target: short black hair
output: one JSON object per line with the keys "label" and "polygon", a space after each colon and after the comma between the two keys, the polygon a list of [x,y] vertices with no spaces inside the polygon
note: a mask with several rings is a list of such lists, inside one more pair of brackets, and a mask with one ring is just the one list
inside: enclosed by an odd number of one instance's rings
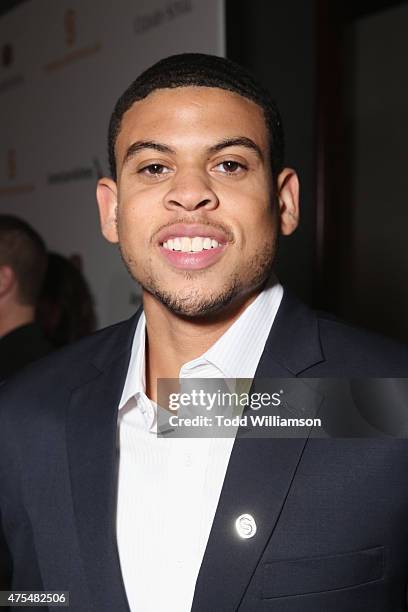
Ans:
{"label": "short black hair", "polygon": [[117,137],[120,131],[122,118],[125,112],[137,101],[143,99],[157,89],[195,86],[214,87],[234,92],[258,104],[263,111],[267,128],[269,133],[272,173],[275,178],[282,169],[284,160],[284,138],[281,118],[276,104],[267,90],[262,87],[247,70],[231,60],[217,56],[197,53],[184,53],[162,59],[146,70],[134,81],[119,98],[110,119],[108,138],[108,150],[110,170],[113,180],[117,179],[115,148]]}
{"label": "short black hair", "polygon": [[13,269],[17,279],[19,300],[22,304],[34,306],[38,299],[44,279],[47,265],[47,254],[45,244],[40,235],[26,222],[15,216],[1,214],[0,219],[0,266],[7,265]]}

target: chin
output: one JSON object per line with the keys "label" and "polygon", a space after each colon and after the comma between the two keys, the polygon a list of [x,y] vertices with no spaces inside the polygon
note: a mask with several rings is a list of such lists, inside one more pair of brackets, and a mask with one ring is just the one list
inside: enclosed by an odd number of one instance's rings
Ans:
{"label": "chin", "polygon": [[229,286],[215,290],[211,285],[204,287],[191,286],[187,289],[184,287],[178,291],[173,287],[146,287],[144,288],[159,301],[169,310],[177,315],[189,318],[199,318],[218,313],[229,305],[236,296],[238,292],[238,286],[234,283]]}

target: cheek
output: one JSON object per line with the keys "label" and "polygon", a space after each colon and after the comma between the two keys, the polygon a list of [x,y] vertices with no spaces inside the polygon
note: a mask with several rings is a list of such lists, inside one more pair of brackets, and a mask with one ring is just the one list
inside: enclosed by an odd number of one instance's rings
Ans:
{"label": "cheek", "polygon": [[277,224],[276,215],[270,202],[252,202],[252,208],[240,216],[237,220],[238,227],[240,228],[239,233],[241,237],[240,241],[244,250],[255,251],[270,243],[275,239],[277,231]]}
{"label": "cheek", "polygon": [[150,220],[149,216],[137,202],[128,200],[126,201],[121,201],[118,208],[117,221],[118,227],[119,241],[122,246],[133,244],[135,248],[146,244],[149,236],[149,229],[148,225]]}

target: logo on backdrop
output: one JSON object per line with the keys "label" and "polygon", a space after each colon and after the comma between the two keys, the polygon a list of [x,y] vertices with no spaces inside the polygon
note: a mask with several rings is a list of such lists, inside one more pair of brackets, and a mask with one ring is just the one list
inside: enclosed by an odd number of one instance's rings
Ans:
{"label": "logo on backdrop", "polygon": [[83,166],[79,166],[63,170],[50,173],[47,176],[47,183],[53,185],[73,182],[101,178],[104,174],[99,158],[95,156],[92,160],[92,165]]}
{"label": "logo on backdrop", "polygon": [[68,47],[72,47],[76,40],[76,12],[72,9],[67,9],[64,16],[65,41]]}
{"label": "logo on backdrop", "polygon": [[[1,48],[1,67],[8,71],[13,65],[15,61],[15,57],[14,48],[11,43],[5,43]],[[1,94],[20,85],[24,82],[24,78],[21,74],[17,74],[9,73],[8,76],[0,81],[0,94]]]}
{"label": "logo on backdrop", "polygon": [[78,14],[74,9],[68,8],[63,15],[64,43],[69,50],[63,56],[49,62],[44,67],[45,72],[53,72],[64,68],[68,65],[89,57],[100,51],[102,44],[99,40],[91,44],[79,47],[76,47],[78,36]]}
{"label": "logo on backdrop", "polygon": [[142,14],[137,15],[134,20],[134,30],[136,35],[138,35],[180,17],[185,14],[191,12],[193,9],[193,4],[192,0],[174,0],[167,3],[161,8]]}
{"label": "logo on backdrop", "polygon": [[17,182],[17,153],[15,148],[13,146],[4,152],[4,158],[3,155],[4,165],[2,164],[3,171],[1,172],[2,178],[6,179],[5,183],[1,182],[0,187],[0,197],[7,197],[27,193],[32,193],[35,188],[35,184],[31,182]]}

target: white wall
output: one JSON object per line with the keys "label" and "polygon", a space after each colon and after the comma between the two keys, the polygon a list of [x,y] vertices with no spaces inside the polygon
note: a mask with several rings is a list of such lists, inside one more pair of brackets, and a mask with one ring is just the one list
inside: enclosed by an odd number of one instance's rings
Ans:
{"label": "white wall", "polygon": [[99,172],[108,173],[106,137],[109,118],[117,98],[142,70],[161,58],[175,53],[196,51],[225,55],[224,0],[85,0],[30,0],[3,17],[0,25],[0,211],[18,215],[30,222],[44,237],[49,248],[67,255],[78,253],[82,256],[85,273],[95,298],[100,327],[129,316],[134,310],[139,291],[125,270],[116,249],[100,237],[95,196],[95,185]]}

